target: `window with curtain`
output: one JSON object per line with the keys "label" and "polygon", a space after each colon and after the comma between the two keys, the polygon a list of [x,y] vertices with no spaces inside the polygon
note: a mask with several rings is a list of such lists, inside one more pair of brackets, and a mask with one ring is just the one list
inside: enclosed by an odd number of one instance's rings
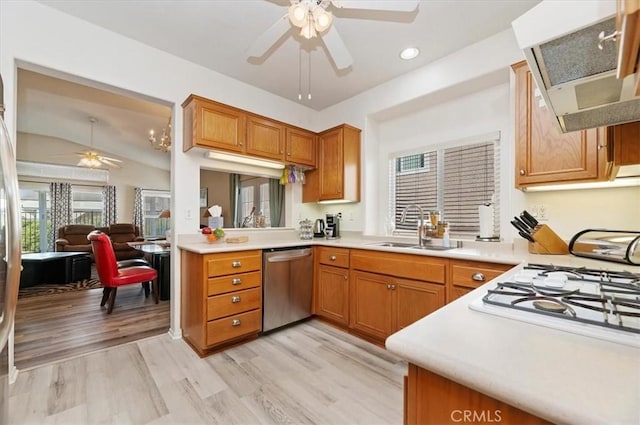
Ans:
{"label": "window with curtain", "polygon": [[103,214],[104,200],[102,188],[85,186],[72,185],[72,224],[89,224],[98,227],[104,225]]}
{"label": "window with curtain", "polygon": [[[241,181],[240,198],[239,202],[241,207],[242,214],[242,218],[249,216],[255,206],[254,214],[257,215],[261,214],[265,216],[266,220],[270,221],[270,205],[269,201],[270,197],[269,183],[269,179],[260,177],[253,177]],[[254,225],[252,221],[249,225]]]}
{"label": "window with curtain", "polygon": [[170,191],[149,190],[143,189],[141,192],[142,201],[143,237],[147,238],[164,237],[166,233],[170,228],[170,218],[159,218],[161,212],[166,209],[170,209]]}
{"label": "window with curtain", "polygon": [[444,220],[448,222],[452,233],[471,236],[479,234],[479,224],[478,207],[486,202],[493,202],[495,211],[494,228],[498,231],[499,214],[499,132],[493,135],[474,137],[464,142],[416,153],[391,155],[389,163],[389,186],[390,196],[389,215],[394,222],[397,233],[415,232],[419,215],[418,208],[411,208],[407,213],[405,223],[400,223],[401,214],[408,205],[415,204],[419,206],[425,211],[440,211]]}

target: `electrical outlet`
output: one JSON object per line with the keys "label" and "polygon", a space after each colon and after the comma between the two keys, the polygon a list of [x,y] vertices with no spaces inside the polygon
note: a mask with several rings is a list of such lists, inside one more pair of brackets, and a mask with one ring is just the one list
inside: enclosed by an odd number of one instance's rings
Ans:
{"label": "electrical outlet", "polygon": [[543,204],[542,204],[538,206],[538,219],[542,221],[548,221],[549,219],[549,210],[547,205]]}
{"label": "electrical outlet", "polygon": [[185,219],[187,220],[191,220],[192,218],[192,213],[191,209],[185,209]]}
{"label": "electrical outlet", "polygon": [[528,212],[535,218],[538,219],[539,217],[539,209],[538,205],[533,205],[529,206]]}
{"label": "electrical outlet", "polygon": [[338,212],[337,215],[339,219],[342,219],[342,213],[340,212]]}

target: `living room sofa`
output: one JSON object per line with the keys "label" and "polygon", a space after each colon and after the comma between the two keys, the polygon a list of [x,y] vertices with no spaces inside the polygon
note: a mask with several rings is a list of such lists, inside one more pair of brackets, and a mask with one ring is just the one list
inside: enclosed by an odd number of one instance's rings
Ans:
{"label": "living room sofa", "polygon": [[87,225],[77,224],[64,226],[58,229],[58,238],[55,242],[55,252],[86,252],[90,254],[93,261],[92,248],[87,236],[92,230],[99,230],[109,235],[111,239],[117,261],[143,257],[143,252],[129,246],[127,242],[141,241],[145,240],[140,235],[139,227],[132,224],[124,223],[119,223],[104,227],[98,227],[91,225]]}

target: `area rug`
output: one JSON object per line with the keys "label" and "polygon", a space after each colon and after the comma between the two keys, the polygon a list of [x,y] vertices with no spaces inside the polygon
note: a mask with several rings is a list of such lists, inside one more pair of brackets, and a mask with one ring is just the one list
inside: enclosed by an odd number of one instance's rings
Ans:
{"label": "area rug", "polygon": [[78,282],[74,282],[66,284],[42,284],[24,288],[20,288],[18,297],[21,298],[70,292],[73,291],[79,291],[97,288],[102,288],[100,280],[95,278],[90,278]]}

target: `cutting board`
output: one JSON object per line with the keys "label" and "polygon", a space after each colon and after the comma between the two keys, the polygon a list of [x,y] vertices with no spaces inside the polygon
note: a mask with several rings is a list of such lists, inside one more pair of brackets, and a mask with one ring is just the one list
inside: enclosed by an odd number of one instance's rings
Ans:
{"label": "cutting board", "polygon": [[228,243],[243,243],[248,241],[250,237],[246,236],[240,236],[238,237],[228,237],[224,240]]}

